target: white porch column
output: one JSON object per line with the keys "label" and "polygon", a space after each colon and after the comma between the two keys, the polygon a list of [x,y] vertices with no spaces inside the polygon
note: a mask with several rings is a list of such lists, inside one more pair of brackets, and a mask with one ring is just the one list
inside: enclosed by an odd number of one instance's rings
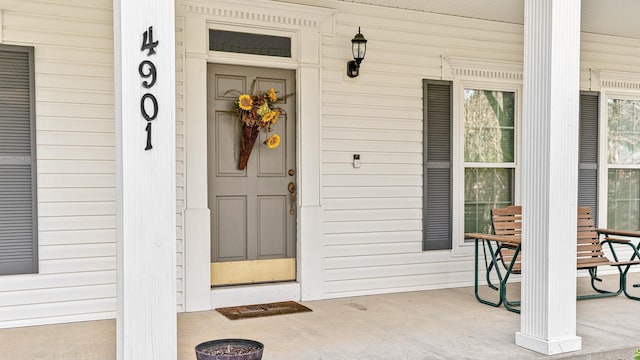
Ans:
{"label": "white porch column", "polygon": [[580,0],[525,0],[523,119],[523,197],[523,251],[521,332],[516,333],[516,344],[547,355],[573,351],[581,349],[581,338],[576,336],[576,239],[577,199],[579,84],[580,48]]}
{"label": "white porch column", "polygon": [[117,359],[122,360],[175,360],[177,356],[176,293],[176,259],[175,112],[175,14],[174,0],[114,0],[115,92],[116,114],[117,212]]}
{"label": "white porch column", "polygon": [[208,41],[207,37],[208,31],[205,17],[191,15],[185,18],[184,37],[186,54],[184,70],[185,74],[185,139],[186,171],[186,206],[184,218],[185,227],[185,307],[187,312],[211,310],[211,283],[210,279],[211,263],[211,235],[210,212],[208,208],[207,141],[207,62]]}
{"label": "white porch column", "polygon": [[324,210],[321,203],[321,116],[321,94],[320,87],[321,79],[319,61],[321,44],[317,29],[307,29],[302,31],[301,54],[301,66],[298,71],[298,97],[299,135],[300,151],[297,156],[301,194],[299,201],[300,207],[298,233],[297,262],[298,270],[298,280],[301,285],[301,300],[307,301],[322,299],[324,295],[323,280],[324,259],[323,255],[324,243]]}

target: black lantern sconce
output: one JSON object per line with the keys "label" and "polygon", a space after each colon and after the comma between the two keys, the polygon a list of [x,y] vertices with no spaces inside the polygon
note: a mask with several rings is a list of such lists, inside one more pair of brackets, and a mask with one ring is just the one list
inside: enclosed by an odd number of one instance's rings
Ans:
{"label": "black lantern sconce", "polygon": [[359,76],[359,70],[360,64],[364,59],[366,51],[366,45],[367,41],[360,31],[360,26],[358,32],[351,41],[352,43],[352,51],[354,59],[347,63],[347,75],[352,78]]}

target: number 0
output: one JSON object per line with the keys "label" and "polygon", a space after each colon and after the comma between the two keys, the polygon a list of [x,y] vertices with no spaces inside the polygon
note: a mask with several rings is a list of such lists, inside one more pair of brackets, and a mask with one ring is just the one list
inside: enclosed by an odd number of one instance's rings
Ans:
{"label": "number 0", "polygon": [[[142,96],[140,104],[141,112],[142,115],[146,121],[150,121],[155,119],[157,117],[158,111],[158,104],[157,100],[154,95],[150,94],[151,93],[147,93]],[[153,112],[151,116],[148,113],[145,106],[146,99],[151,99],[153,106]]]}

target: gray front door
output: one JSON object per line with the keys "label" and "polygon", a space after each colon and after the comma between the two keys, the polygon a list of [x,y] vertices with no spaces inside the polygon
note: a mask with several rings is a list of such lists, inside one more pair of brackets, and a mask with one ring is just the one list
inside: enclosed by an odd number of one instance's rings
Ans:
{"label": "gray front door", "polygon": [[[283,97],[294,92],[294,71],[218,64],[208,64],[208,202],[211,215],[211,262],[212,285],[223,285],[295,280],[296,206],[295,171],[295,96]],[[262,130],[244,170],[238,168],[241,139],[241,123],[230,111],[241,93],[249,94],[258,90],[268,92],[273,87],[279,98],[283,98],[279,105],[284,111],[269,134]],[[263,143],[270,134],[278,133],[281,138],[280,146],[270,149]]]}

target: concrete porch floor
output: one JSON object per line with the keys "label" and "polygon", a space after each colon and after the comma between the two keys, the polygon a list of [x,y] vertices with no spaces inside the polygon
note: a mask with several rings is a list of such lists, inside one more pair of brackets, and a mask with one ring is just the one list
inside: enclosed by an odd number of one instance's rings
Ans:
{"label": "concrete porch floor", "polygon": [[[546,356],[519,347],[514,344],[515,331],[519,331],[520,316],[502,308],[495,308],[478,303],[473,296],[473,288],[464,288],[357,297],[309,302],[303,302],[314,312],[230,321],[215,311],[178,314],[178,360],[195,360],[194,348],[198,343],[212,339],[237,337],[254,339],[265,343],[264,359],[324,359],[328,360],[349,359],[552,359],[563,358],[586,359],[619,359],[632,360],[636,351],[640,346],[640,303],[621,296],[603,299],[578,301],[577,334],[582,337],[583,349],[578,352]],[[0,358],[15,360],[37,359],[92,360],[115,359],[116,330],[114,320],[66,324],[0,330]],[[640,283],[640,274],[632,274],[632,283]],[[514,284],[512,290],[517,296],[518,284]],[[584,285],[584,279],[580,279],[581,292]]]}

